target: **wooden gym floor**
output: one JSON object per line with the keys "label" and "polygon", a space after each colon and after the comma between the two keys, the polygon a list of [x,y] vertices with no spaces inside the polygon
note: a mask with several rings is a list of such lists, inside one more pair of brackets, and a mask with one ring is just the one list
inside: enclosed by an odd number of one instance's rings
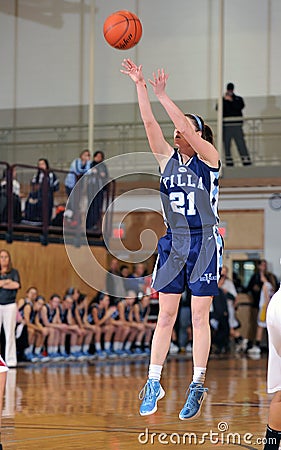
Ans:
{"label": "wooden gym floor", "polygon": [[185,399],[185,391],[190,380],[192,365],[190,357],[182,356],[171,356],[165,366],[162,381],[166,396],[159,402],[156,414],[146,417],[140,417],[138,413],[139,402],[138,393],[145,381],[148,360],[121,361],[117,362],[67,363],[28,365],[9,371],[4,404],[2,437],[3,449],[32,450],[86,449],[97,450],[119,450],[179,448],[230,449],[264,449],[259,441],[264,435],[270,398],[266,393],[266,372],[267,360],[265,356],[258,360],[252,360],[244,356],[232,355],[226,358],[210,357],[206,386],[210,389],[203,407],[201,416],[193,422],[179,421],[178,414]]}

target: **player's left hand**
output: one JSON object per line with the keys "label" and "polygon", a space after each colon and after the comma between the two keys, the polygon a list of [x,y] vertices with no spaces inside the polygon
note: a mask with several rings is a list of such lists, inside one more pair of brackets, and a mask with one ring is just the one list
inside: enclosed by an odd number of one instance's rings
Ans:
{"label": "player's left hand", "polygon": [[157,76],[154,72],[153,75],[153,80],[149,80],[150,83],[153,87],[154,92],[156,96],[161,96],[165,91],[165,89],[168,77],[168,74],[166,74],[163,68],[162,69],[158,69]]}

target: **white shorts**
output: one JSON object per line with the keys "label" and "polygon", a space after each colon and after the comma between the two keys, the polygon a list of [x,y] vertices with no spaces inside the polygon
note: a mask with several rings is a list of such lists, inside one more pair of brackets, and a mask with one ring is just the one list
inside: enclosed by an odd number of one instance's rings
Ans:
{"label": "white shorts", "polygon": [[281,286],[278,291],[274,295],[270,301],[267,310],[266,320],[267,324],[268,333],[269,349],[268,364],[267,385],[267,389],[268,393],[273,393],[281,390],[281,322]]}
{"label": "white shorts", "polygon": [[9,370],[6,364],[1,356],[0,357],[0,373],[7,372]]}

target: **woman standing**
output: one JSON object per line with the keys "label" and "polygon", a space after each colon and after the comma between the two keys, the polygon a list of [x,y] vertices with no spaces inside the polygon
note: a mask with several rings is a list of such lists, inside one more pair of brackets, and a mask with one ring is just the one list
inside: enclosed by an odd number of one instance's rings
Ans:
{"label": "woman standing", "polygon": [[0,330],[3,323],[6,341],[5,360],[8,367],[15,367],[17,364],[15,331],[16,323],[16,316],[17,312],[16,299],[17,292],[20,287],[20,277],[18,271],[13,268],[10,253],[6,250],[2,249],[0,252]]}
{"label": "woman standing", "polygon": [[170,345],[171,335],[178,311],[181,294],[187,284],[192,294],[191,302],[193,333],[193,378],[189,388],[189,394],[184,406],[179,415],[180,420],[192,419],[198,416],[207,391],[204,385],[207,364],[210,348],[210,337],[209,314],[212,299],[218,292],[219,267],[222,255],[222,242],[216,227],[218,220],[217,210],[219,169],[220,165],[218,153],[213,144],[212,131],[199,116],[191,114],[184,115],[168,96],[165,91],[166,82],[168,77],[163,70],[159,70],[150,82],[158,99],[174,123],[174,149],[165,139],[161,129],[153,114],[141,66],[137,66],[127,58],[122,65],[125,73],[135,82],[141,115],[151,149],[159,164],[161,172],[160,191],[167,229],[167,234],[160,239],[158,245],[158,260],[156,264],[153,286],[159,293],[159,314],[152,344],[148,380],[140,394],[141,403],[140,415],[153,414],[157,409],[157,401],[164,397],[165,393],[160,383],[161,372]]}
{"label": "woman standing", "polygon": [[[31,181],[32,185],[38,193],[38,201],[39,205],[42,205],[42,209],[45,205],[44,206],[42,202],[43,198],[43,181],[45,176],[49,177],[48,178],[48,187],[47,191],[48,199],[48,218],[50,223],[52,216],[54,200],[54,192],[59,191],[59,181],[56,175],[50,168],[48,160],[44,158],[40,158],[37,165],[38,169],[37,174],[34,175]],[[42,220],[42,211],[40,211],[40,217]]]}

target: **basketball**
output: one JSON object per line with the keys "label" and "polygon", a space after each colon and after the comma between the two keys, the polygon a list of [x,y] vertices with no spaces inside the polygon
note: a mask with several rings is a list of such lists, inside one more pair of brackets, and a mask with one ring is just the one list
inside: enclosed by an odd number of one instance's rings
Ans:
{"label": "basketball", "polygon": [[133,13],[129,11],[125,10],[121,10],[114,13],[107,17],[104,23],[103,30],[104,36],[109,45],[117,49],[121,50],[125,50],[129,49],[133,47],[138,43],[141,38],[142,34],[142,26],[139,18]]}

